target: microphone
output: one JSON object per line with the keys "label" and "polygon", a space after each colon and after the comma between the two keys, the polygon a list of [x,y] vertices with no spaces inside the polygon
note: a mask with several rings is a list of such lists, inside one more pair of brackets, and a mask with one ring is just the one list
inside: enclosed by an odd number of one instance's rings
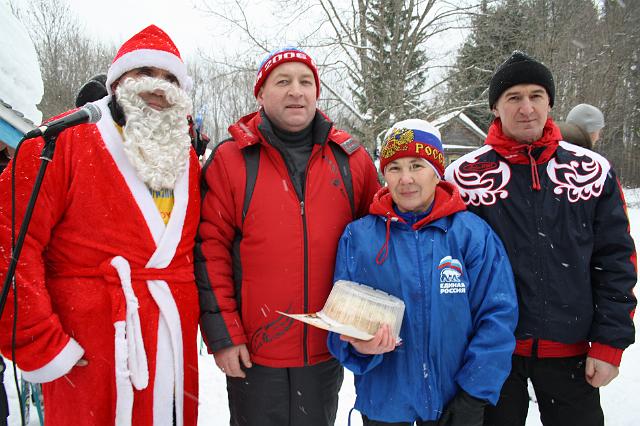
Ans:
{"label": "microphone", "polygon": [[46,123],[37,128],[30,131],[25,134],[24,139],[28,139],[43,136],[54,136],[66,129],[80,124],[89,123],[95,123],[99,121],[102,115],[101,111],[98,107],[91,103],[88,103],[78,110],[63,117]]}

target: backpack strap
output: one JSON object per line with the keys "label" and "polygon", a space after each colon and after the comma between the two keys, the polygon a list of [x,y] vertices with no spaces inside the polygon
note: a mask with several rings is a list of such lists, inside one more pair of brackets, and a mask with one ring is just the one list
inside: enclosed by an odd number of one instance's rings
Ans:
{"label": "backpack strap", "polygon": [[200,184],[201,200],[203,200],[206,193],[208,192],[209,188],[206,181],[205,177],[207,170],[212,163],[216,154],[218,149],[225,143],[233,141],[232,137],[223,140],[214,146],[209,156],[202,167]]}
{"label": "backpack strap", "polygon": [[243,148],[242,153],[245,161],[246,173],[245,193],[242,212],[242,225],[244,223],[252,197],[257,179],[258,169],[260,158],[260,144],[256,144]]}
{"label": "backpack strap", "polygon": [[[329,143],[331,149],[336,160],[344,186],[348,196],[353,220],[356,220],[356,212],[354,196],[353,184],[350,165],[349,164],[349,156],[356,149],[350,150],[349,154],[342,148],[342,145],[347,144],[346,146],[350,149],[353,144],[352,139],[349,140],[340,145]],[[356,141],[355,149],[359,146]]]}
{"label": "backpack strap", "polygon": [[[242,223],[244,223],[251,201],[257,179],[260,156],[260,144],[255,144],[242,149],[242,153],[245,161],[246,173],[245,193],[242,212]],[[352,177],[349,162],[349,154],[340,146],[330,142],[330,146],[335,158],[348,196],[353,220],[356,218],[356,212]],[[345,142],[350,148],[353,143],[349,141]],[[356,148],[359,146],[356,141]]]}

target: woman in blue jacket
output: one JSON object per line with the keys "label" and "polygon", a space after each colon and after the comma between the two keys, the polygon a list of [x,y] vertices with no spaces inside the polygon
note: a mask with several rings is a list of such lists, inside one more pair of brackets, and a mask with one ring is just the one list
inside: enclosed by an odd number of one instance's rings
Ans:
{"label": "woman in blue jacket", "polygon": [[482,424],[485,403],[496,404],[503,383],[510,371],[512,354],[515,344],[513,332],[517,321],[517,302],[512,271],[500,240],[482,219],[466,210],[455,186],[440,180],[444,170],[444,158],[439,131],[426,121],[413,119],[398,122],[388,131],[381,150],[380,168],[388,185],[375,195],[369,215],[348,225],[340,239],[334,280],[350,280],[371,286],[403,299],[406,309],[400,334],[403,343],[397,347],[388,326],[381,327],[372,340],[365,341],[330,333],[328,343],[331,353],[346,367],[354,372],[357,397],[355,407],[362,413],[364,425],[424,425],[469,426]]}

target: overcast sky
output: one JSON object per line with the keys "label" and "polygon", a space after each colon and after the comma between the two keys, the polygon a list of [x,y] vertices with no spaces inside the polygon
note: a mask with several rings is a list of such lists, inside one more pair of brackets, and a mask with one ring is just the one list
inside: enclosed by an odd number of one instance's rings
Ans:
{"label": "overcast sky", "polygon": [[112,42],[118,46],[140,30],[151,24],[156,24],[168,33],[182,52],[191,51],[197,46],[207,46],[211,44],[212,37],[209,27],[211,19],[207,19],[205,15],[195,9],[191,0],[109,0],[105,1],[85,0],[67,0],[74,12],[91,33],[100,39]]}
{"label": "overcast sky", "polygon": [[[316,42],[319,34],[332,32],[327,23],[318,31],[319,23],[324,15],[317,2],[302,0],[102,0],[60,0],[68,3],[72,12],[85,27],[90,35],[119,47],[123,42],[148,25],[156,24],[168,33],[182,53],[190,60],[200,52],[216,59],[230,58],[259,63],[266,52],[256,47],[243,32],[228,22],[207,12],[205,4],[226,16],[232,16],[238,19],[245,17],[253,33],[269,51],[287,45],[307,45],[303,38],[313,35]],[[432,40],[427,47],[429,57],[439,62],[452,54],[462,38],[460,34],[449,33]],[[310,47],[305,49],[320,63],[324,62],[323,53],[318,48]],[[23,5],[28,4],[31,0],[0,0]],[[288,22],[282,17],[283,11],[290,12]],[[236,2],[241,5],[242,10],[236,6]],[[295,13],[299,14],[292,19]]]}
{"label": "overcast sky", "polygon": [[[189,54],[199,49],[208,53],[212,51],[229,54],[244,50],[249,44],[244,34],[227,22],[208,13],[202,5],[204,1],[221,13],[227,8],[227,15],[241,16],[238,8],[234,8],[231,0],[100,0],[66,0],[90,33],[100,39],[111,42],[118,46],[134,34],[150,24],[156,24],[170,35],[181,52]],[[304,34],[309,31],[309,26],[303,23],[280,25],[273,16],[278,7],[273,0],[240,0],[249,24],[260,37],[269,42],[271,48],[275,48],[285,41],[296,45]],[[194,4],[200,4],[199,9]]]}
{"label": "overcast sky", "polygon": [[[182,52],[189,54],[199,49],[208,53],[214,52],[230,54],[238,53],[242,54],[246,48],[252,47],[245,34],[227,22],[203,11],[202,1],[215,6],[217,11],[237,17],[242,16],[237,8],[233,8],[234,0],[107,0],[66,0],[90,33],[101,39],[111,42],[118,46],[138,31],[152,23],[158,25],[168,33]],[[276,0],[237,0],[243,7],[249,25],[262,40],[270,50],[286,44],[298,45],[304,37],[309,35],[317,29],[317,21],[322,12],[317,5],[303,11],[305,15],[292,22],[282,22],[278,16],[281,6]],[[451,41],[462,39],[459,34],[447,34],[446,44],[451,46]],[[440,54],[444,49],[438,48],[434,50]],[[300,6],[296,2],[290,1],[291,5]],[[329,31],[329,27],[325,26],[322,31]],[[254,54],[259,50],[252,48]],[[193,4],[200,4],[199,9]]]}

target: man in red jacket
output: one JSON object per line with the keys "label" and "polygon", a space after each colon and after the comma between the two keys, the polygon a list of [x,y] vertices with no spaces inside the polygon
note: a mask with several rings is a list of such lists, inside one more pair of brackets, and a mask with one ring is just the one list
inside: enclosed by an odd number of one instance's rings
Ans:
{"label": "man in red jacket", "polygon": [[293,320],[279,313],[315,312],[321,309],[330,291],[338,240],[347,223],[365,214],[379,185],[375,168],[367,152],[345,132],[335,128],[327,116],[315,108],[321,87],[316,66],[306,53],[294,48],[286,48],[269,55],[258,70],[254,92],[261,108],[229,127],[232,139],[218,145],[204,169],[202,217],[196,251],[196,271],[200,295],[202,333],[219,369],[226,373],[232,425],[333,425],[337,408],[337,396],[343,378],[342,366],[329,354],[326,344],[326,332]]}
{"label": "man in red jacket", "polygon": [[553,426],[570,425],[595,426],[604,424],[598,388],[606,385],[617,376],[623,350],[633,343],[635,334],[632,318],[636,303],[632,290],[637,280],[635,247],[630,234],[623,194],[611,165],[604,157],[590,150],[561,141],[560,131],[549,115],[554,103],[555,89],[552,74],[546,66],[522,52],[516,51],[496,71],[489,86],[489,105],[496,117],[489,130],[485,146],[460,158],[446,169],[445,178],[456,183],[469,210],[485,219],[502,239],[512,265],[518,292],[519,314],[512,370],[503,387],[498,405],[486,409],[485,425],[515,426],[525,424],[529,402],[527,380],[532,382],[544,424]]}

